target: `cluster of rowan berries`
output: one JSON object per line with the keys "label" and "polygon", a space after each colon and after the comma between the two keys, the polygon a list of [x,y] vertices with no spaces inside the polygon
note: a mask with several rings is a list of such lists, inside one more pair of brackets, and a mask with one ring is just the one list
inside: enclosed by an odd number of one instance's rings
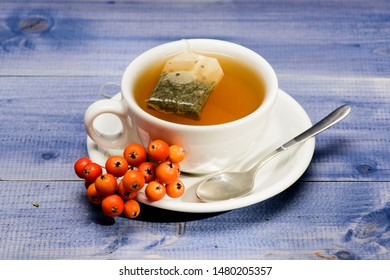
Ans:
{"label": "cluster of rowan berries", "polygon": [[108,216],[115,217],[123,214],[129,218],[136,218],[140,212],[140,205],[135,199],[139,191],[145,187],[144,191],[147,198],[152,201],[157,201],[161,199],[166,195],[173,198],[178,198],[184,193],[185,187],[183,183],[179,178],[180,172],[180,167],[179,163],[184,159],[185,153],[182,147],[177,145],[168,145],[164,140],[154,140],[149,143],[147,149],[138,143],[131,143],[123,150],[123,156],[117,155],[108,156],[104,168],[87,157],[82,157],[75,162],[74,167],[75,173],[81,178],[85,180],[86,194],[89,201],[94,204],[101,204],[103,212]]}

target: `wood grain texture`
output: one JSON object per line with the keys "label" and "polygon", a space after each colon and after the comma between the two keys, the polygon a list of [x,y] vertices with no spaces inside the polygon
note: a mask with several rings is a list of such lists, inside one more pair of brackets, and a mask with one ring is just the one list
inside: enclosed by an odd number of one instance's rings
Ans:
{"label": "wood grain texture", "polygon": [[[389,70],[388,23],[389,2],[385,1],[350,1],[346,2],[330,1],[315,3],[308,1],[279,1],[275,3],[262,1],[89,1],[61,1],[51,2],[29,1],[28,6],[22,1],[16,2],[11,1],[2,3],[1,19],[2,23],[0,47],[2,64],[0,75],[121,75],[125,66],[138,54],[160,43],[186,38],[203,37],[230,40],[244,45],[258,52],[271,62],[278,73],[284,74],[288,72],[311,75],[319,73],[338,77],[340,73],[352,75],[377,76],[385,77]],[[45,67],[41,67],[42,61],[46,62]]]}
{"label": "wood grain texture", "polygon": [[[390,259],[390,120],[390,2],[385,0],[363,1],[286,1],[170,1],[166,0],[132,1],[36,1],[1,1],[0,11],[0,259],[330,259]],[[293,186],[277,196],[258,204],[229,212],[213,214],[194,214],[166,211],[143,205],[141,216],[136,220],[105,218],[97,207],[91,206],[85,199],[83,182],[72,173],[75,159],[87,155],[83,115],[88,105],[101,97],[98,93],[100,85],[109,81],[119,83],[126,65],[139,54],[156,45],[174,40],[197,37],[223,39],[241,44],[263,55],[273,66],[278,75],[280,87],[299,102],[314,122],[345,102],[351,104],[352,112],[345,120],[317,137],[313,160],[306,172]]]}
{"label": "wood grain texture", "polygon": [[[80,182],[56,182],[50,181],[28,182],[4,182],[0,183],[1,202],[0,239],[1,248],[0,258],[31,259],[115,259],[119,258],[144,259],[176,258],[181,259],[294,259],[387,259],[390,255],[389,251],[388,218],[390,211],[390,183],[298,183],[281,194],[262,203],[230,212],[213,214],[180,214],[143,205],[142,213],[137,220],[131,220],[121,217],[114,219],[103,216],[100,211],[87,202],[84,196],[84,185]],[[40,207],[33,206],[36,202]]]}
{"label": "wood grain texture", "polygon": [[[55,179],[68,180],[77,178],[73,173],[72,164],[80,156],[86,155],[86,135],[83,123],[83,114],[89,104],[98,99],[102,98],[98,93],[100,85],[107,81],[121,82],[119,77],[0,77],[0,90],[2,97],[0,104],[2,111],[2,124],[4,128],[0,133],[0,151],[4,159],[0,163],[0,178],[4,180],[17,179]],[[390,83],[388,79],[377,79],[375,88],[368,87],[366,83],[373,79],[327,79],[332,85],[324,84],[321,78],[307,80],[296,76],[279,78],[286,91],[302,105],[314,123],[341,104],[348,103],[352,105],[352,113],[344,121],[317,137],[316,150],[312,163],[302,180],[318,181],[331,180],[389,180],[390,176],[389,158],[390,154],[389,136],[390,126],[390,109],[389,105],[390,97],[386,91]],[[365,94],[368,90],[371,96],[368,102]],[[24,172],[19,172],[21,166]]]}

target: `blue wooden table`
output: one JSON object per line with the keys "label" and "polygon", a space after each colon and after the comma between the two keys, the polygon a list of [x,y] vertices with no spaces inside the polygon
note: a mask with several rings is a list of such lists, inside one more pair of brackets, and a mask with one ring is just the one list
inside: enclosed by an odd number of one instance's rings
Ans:
{"label": "blue wooden table", "polygon": [[[0,259],[309,259],[390,259],[390,2],[385,0],[321,1],[168,1],[160,0],[140,1],[35,1],[3,0],[0,6]],[[314,123],[341,104],[349,103],[353,111],[343,122],[317,137],[314,156],[306,172],[290,188],[264,202],[222,213],[182,213],[142,205],[141,215],[135,220],[123,218],[109,219],[86,201],[83,182],[74,174],[73,163],[79,157],[88,156],[83,117],[85,110],[93,101],[102,98],[98,93],[100,86],[109,81],[119,83],[124,69],[137,55],[159,44],[179,39],[196,37],[223,39],[243,45],[259,53],[272,64],[278,76],[280,87],[299,102]]]}

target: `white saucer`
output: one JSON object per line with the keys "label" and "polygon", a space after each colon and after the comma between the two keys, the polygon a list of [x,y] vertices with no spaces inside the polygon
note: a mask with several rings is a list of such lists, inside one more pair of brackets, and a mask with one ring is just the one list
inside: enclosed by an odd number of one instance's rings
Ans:
{"label": "white saucer", "polygon": [[[225,201],[206,203],[200,202],[196,196],[195,191],[198,183],[207,176],[181,174],[180,177],[186,187],[185,193],[181,198],[173,199],[167,196],[162,200],[155,202],[150,202],[141,190],[136,199],[143,203],[160,208],[170,210],[193,213],[206,213],[226,211],[251,205],[265,200],[278,194],[286,189],[299,179],[309,165],[313,155],[316,141],[312,138],[299,146],[287,151],[273,159],[262,168],[258,173],[256,177],[254,189],[244,197]],[[253,157],[233,168],[233,170],[244,170],[263,155],[278,147],[291,138],[297,135],[312,125],[309,117],[299,103],[281,89],[279,93],[275,106],[271,123],[265,138],[253,153]],[[104,165],[106,159],[109,155],[116,154],[122,154],[121,150],[110,150],[99,147],[88,137],[87,140],[87,147],[90,158],[95,162]],[[108,127],[112,128],[116,126],[115,120],[107,116],[101,116],[100,122],[94,122],[98,129],[102,131]]]}

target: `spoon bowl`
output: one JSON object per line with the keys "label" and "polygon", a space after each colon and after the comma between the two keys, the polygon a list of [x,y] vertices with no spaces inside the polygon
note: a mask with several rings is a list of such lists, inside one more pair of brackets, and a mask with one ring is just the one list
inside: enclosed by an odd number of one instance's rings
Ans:
{"label": "spoon bowl", "polygon": [[199,184],[196,191],[196,194],[199,199],[204,202],[211,202],[220,201],[237,198],[243,196],[252,190],[254,185],[255,177],[259,169],[266,163],[277,155],[313,137],[337,123],[346,117],[352,108],[348,105],[343,105],[334,111],[317,123],[308,129],[284,144],[266,156],[258,162],[249,170],[242,172],[221,172],[206,179]]}
{"label": "spoon bowl", "polygon": [[[248,176],[247,173],[239,172],[227,172],[225,173],[221,173],[209,178],[198,186],[196,193],[198,197],[203,201],[210,201],[227,200],[235,197],[239,197],[244,195],[248,192],[253,188],[254,180],[254,176]],[[211,193],[209,188],[213,188]],[[247,186],[253,186],[250,188]]]}

